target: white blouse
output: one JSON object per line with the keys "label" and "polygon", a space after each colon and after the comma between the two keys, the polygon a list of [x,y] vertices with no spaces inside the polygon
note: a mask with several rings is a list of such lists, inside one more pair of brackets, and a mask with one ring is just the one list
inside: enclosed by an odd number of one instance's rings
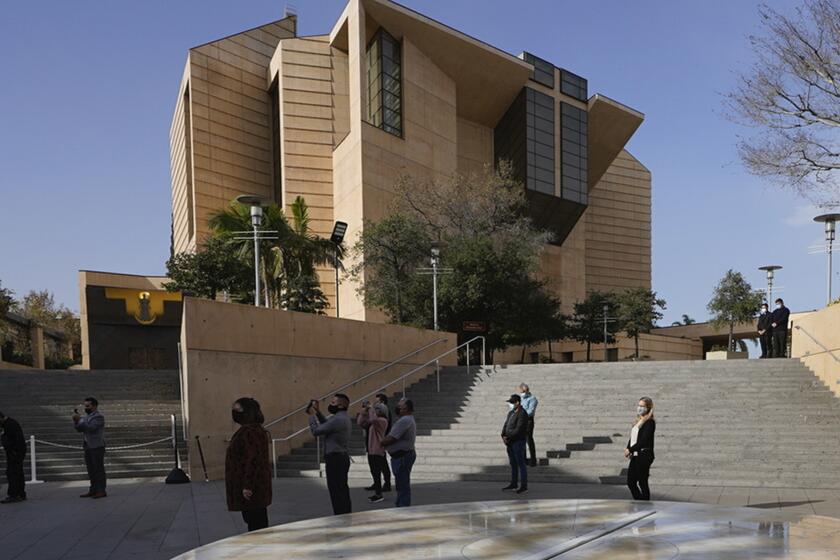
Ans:
{"label": "white blouse", "polygon": [[631,430],[630,441],[630,445],[631,447],[635,445],[636,445],[638,438],[639,430],[639,426],[638,424],[633,426]]}

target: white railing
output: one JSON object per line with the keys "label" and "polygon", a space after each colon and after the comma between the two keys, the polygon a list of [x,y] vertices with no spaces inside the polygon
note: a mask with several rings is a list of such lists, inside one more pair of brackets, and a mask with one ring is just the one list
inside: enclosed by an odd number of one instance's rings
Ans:
{"label": "white railing", "polygon": [[[45,482],[37,478],[37,467],[36,444],[42,445],[55,448],[81,451],[85,450],[83,446],[62,444],[39,439],[34,435],[30,435],[29,439],[30,449],[30,479],[26,484],[34,484]],[[117,451],[147,447],[161,443],[171,441],[173,449],[176,451],[176,464],[180,469],[180,457],[177,453],[176,438],[176,419],[174,414],[170,414],[170,435],[156,440],[142,443],[119,446],[106,446],[106,451]]]}
{"label": "white railing", "polygon": [[[349,406],[354,405],[379,393],[398,383],[402,382],[402,398],[406,398],[406,380],[420,371],[434,364],[436,371],[436,390],[440,393],[440,367],[439,363],[441,359],[464,348],[466,355],[466,371],[468,376],[471,370],[470,357],[470,345],[480,341],[481,346],[480,361],[480,367],[483,371],[486,364],[486,342],[484,336],[477,336],[453,348],[412,369],[384,385],[352,401]],[[276,442],[286,442],[310,430],[308,425],[282,438],[271,438],[274,469],[274,477],[277,478],[277,463]],[[316,463],[320,466],[320,438],[316,437]],[[303,406],[294,412],[300,412],[306,410],[307,406]],[[330,396],[341,390],[341,388],[327,395]],[[355,382],[346,385],[345,388],[361,380],[361,378]],[[290,417],[291,413],[284,417]]]}

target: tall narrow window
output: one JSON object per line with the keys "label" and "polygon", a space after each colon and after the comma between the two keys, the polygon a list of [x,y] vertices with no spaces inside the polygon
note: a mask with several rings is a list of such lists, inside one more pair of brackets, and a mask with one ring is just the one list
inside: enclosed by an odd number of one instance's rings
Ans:
{"label": "tall narrow window", "polygon": [[562,173],[561,190],[561,196],[565,199],[574,201],[584,204],[588,204],[588,113],[584,110],[567,103],[561,103],[561,169]]}
{"label": "tall narrow window", "polygon": [[401,44],[381,27],[373,37],[367,49],[368,122],[373,125],[397,136],[402,136],[402,102],[401,79]]}
{"label": "tall narrow window", "polygon": [[183,95],[184,135],[185,148],[184,149],[185,157],[186,199],[187,209],[188,241],[194,239],[194,209],[193,205],[194,193],[192,173],[193,164],[192,159],[191,124],[190,97],[190,88],[188,83]]}
{"label": "tall narrow window", "polygon": [[280,132],[280,105],[278,85],[278,80],[275,78],[269,90],[269,101],[270,109],[269,113],[271,121],[272,177],[273,183],[274,202],[281,207],[283,203],[282,194],[282,150]]}

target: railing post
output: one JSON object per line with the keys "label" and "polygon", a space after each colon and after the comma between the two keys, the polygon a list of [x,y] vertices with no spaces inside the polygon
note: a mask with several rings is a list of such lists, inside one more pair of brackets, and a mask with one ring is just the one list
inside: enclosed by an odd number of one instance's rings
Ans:
{"label": "railing post", "polygon": [[437,359],[435,362],[436,372],[437,391],[439,394],[440,390],[440,369],[439,362]]}
{"label": "railing post", "polygon": [[466,350],[466,361],[467,373],[469,376],[470,370],[470,342],[467,343]]}
{"label": "railing post", "polygon": [[481,340],[482,344],[481,363],[482,369],[483,373],[486,367],[486,341],[485,337],[482,336]]}
{"label": "railing post", "polygon": [[276,441],[273,437],[271,441],[272,451],[272,459],[274,478],[278,478],[277,458],[276,447]]}
{"label": "railing post", "polygon": [[44,481],[38,479],[37,476],[36,455],[35,440],[35,436],[31,434],[30,439],[30,465],[31,469],[30,476],[30,480],[27,484],[32,484],[43,483]]}

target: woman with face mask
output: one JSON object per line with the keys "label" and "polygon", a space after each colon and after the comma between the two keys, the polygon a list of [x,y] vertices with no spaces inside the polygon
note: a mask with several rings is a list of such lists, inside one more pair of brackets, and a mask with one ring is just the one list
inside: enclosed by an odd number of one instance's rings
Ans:
{"label": "woman with face mask", "polygon": [[650,500],[650,494],[648,482],[650,467],[654,460],[654,437],[656,426],[653,411],[653,401],[648,397],[642,397],[637,404],[636,417],[627,446],[624,451],[624,457],[630,459],[627,477],[627,484],[635,500]]}
{"label": "woman with face mask", "polygon": [[268,527],[267,507],[272,503],[271,466],[269,448],[269,434],[263,427],[264,418],[258,402],[254,398],[243,397],[234,402],[231,413],[233,421],[240,426],[231,439],[226,453],[225,476],[227,503],[229,511],[240,511],[249,531],[254,531]]}

